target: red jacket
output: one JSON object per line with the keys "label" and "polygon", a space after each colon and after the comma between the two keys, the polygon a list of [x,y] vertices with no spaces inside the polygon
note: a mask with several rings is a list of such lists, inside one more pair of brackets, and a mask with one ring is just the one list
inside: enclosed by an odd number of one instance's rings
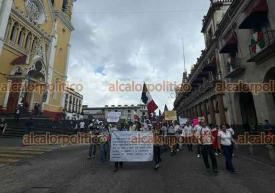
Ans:
{"label": "red jacket", "polygon": [[211,131],[212,135],[212,145],[214,149],[218,149],[218,129],[217,128],[213,128]]}

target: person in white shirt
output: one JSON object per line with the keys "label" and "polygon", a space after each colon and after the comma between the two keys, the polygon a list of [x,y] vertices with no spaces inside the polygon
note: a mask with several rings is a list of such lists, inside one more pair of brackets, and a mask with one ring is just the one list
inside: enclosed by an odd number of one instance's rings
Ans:
{"label": "person in white shirt", "polygon": [[214,153],[214,150],[212,144],[212,135],[211,130],[206,124],[204,121],[201,121],[201,125],[200,140],[202,145],[202,149],[201,151],[204,163],[207,170],[209,173],[210,167],[209,162],[209,158],[207,157],[210,157],[212,167],[212,171],[215,173],[217,173],[218,172],[217,167],[217,162],[216,157]]}
{"label": "person in white shirt", "polygon": [[79,124],[80,128],[80,132],[83,132],[85,128],[85,122],[82,120]]}
{"label": "person in white shirt", "polygon": [[[177,121],[174,121],[174,128],[175,136],[176,136],[178,141],[180,140],[178,139],[179,137],[182,133],[182,127],[179,125]],[[176,145],[176,151],[179,152],[180,150],[181,148],[182,150],[182,143],[180,147],[180,145],[178,142]]]}
{"label": "person in white shirt", "polygon": [[184,127],[184,133],[185,141],[187,141],[187,147],[189,152],[193,152],[192,137],[192,132],[193,128],[189,121],[185,124],[187,125]]}
{"label": "person in white shirt", "polygon": [[167,124],[165,123],[164,122],[161,128],[161,129],[163,136],[167,136],[167,132],[168,128],[167,130]]}
{"label": "person in white shirt", "polygon": [[[173,138],[175,135],[175,128],[173,124],[174,123],[169,122],[167,128],[168,126],[168,130],[167,133],[168,137]],[[175,155],[176,151],[175,153],[175,145],[171,145],[170,148],[170,154],[171,156]]]}
{"label": "person in white shirt", "polygon": [[221,126],[221,130],[218,133],[218,140],[219,150],[220,148],[223,152],[225,159],[225,161],[226,169],[232,173],[236,172],[235,171],[234,167],[232,163],[233,146],[232,145],[234,140],[232,136],[232,131],[231,131],[228,129],[226,124],[224,124]]}
{"label": "person in white shirt", "polygon": [[[226,123],[227,130],[231,133],[232,137],[233,138],[234,138],[235,132],[232,127],[231,127],[227,124]],[[234,150],[234,143],[232,143],[232,156],[234,157],[235,156],[233,152]]]}
{"label": "person in white shirt", "polygon": [[173,124],[171,122],[168,127],[168,135],[175,135],[175,128]]}
{"label": "person in white shirt", "polygon": [[227,130],[231,133],[232,136],[234,136],[235,132],[232,127],[230,127],[227,123],[226,126]]}
{"label": "person in white shirt", "polygon": [[[201,127],[202,129],[201,125],[195,125],[193,128],[193,133],[196,138],[199,139],[201,131]],[[201,156],[201,145],[198,140],[197,147],[197,157],[200,158]]]}

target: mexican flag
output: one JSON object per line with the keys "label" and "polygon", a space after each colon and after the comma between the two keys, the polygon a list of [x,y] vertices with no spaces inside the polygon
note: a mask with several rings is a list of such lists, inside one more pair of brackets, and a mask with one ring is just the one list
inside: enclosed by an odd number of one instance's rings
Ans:
{"label": "mexican flag", "polygon": [[145,83],[144,82],[143,89],[141,99],[143,103],[147,105],[147,108],[149,112],[150,113],[154,112],[157,108],[158,110],[158,107],[152,98],[149,92]]}
{"label": "mexican flag", "polygon": [[252,37],[251,42],[251,50],[253,54],[257,54],[258,53],[265,47],[265,43],[264,34],[263,32],[255,32]]}

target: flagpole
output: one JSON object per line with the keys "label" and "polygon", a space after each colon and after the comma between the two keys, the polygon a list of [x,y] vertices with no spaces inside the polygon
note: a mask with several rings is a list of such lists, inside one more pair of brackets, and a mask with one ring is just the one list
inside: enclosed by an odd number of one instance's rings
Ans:
{"label": "flagpole", "polygon": [[184,72],[188,71],[186,69],[186,62],[185,51],[184,40],[182,37],[182,44],[183,54],[184,68]]}

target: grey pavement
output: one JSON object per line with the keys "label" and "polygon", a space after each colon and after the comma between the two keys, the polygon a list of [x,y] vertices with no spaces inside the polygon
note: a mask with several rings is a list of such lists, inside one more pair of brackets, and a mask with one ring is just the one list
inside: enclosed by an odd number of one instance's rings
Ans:
{"label": "grey pavement", "polygon": [[19,147],[22,146],[22,137],[18,137],[8,138],[0,137],[0,147],[3,146],[15,147]]}
{"label": "grey pavement", "polygon": [[231,174],[224,170],[224,162],[222,157],[218,157],[219,168],[219,172],[217,176],[206,174],[202,160],[196,157],[195,153],[190,153],[185,151],[179,152],[176,156],[170,157],[167,153],[162,156],[161,168],[156,172],[153,168],[153,163],[149,162],[143,163],[125,163],[125,166],[116,173],[113,172],[113,163],[108,163],[102,164],[97,159],[88,161],[87,156],[88,146],[71,146],[41,155],[31,159],[12,165],[0,167],[0,192],[5,193],[94,193],[180,193],[184,192],[189,193],[274,193],[274,185],[275,167],[265,163],[248,157],[244,155],[239,155],[235,158],[234,163],[238,173],[236,174]]}

